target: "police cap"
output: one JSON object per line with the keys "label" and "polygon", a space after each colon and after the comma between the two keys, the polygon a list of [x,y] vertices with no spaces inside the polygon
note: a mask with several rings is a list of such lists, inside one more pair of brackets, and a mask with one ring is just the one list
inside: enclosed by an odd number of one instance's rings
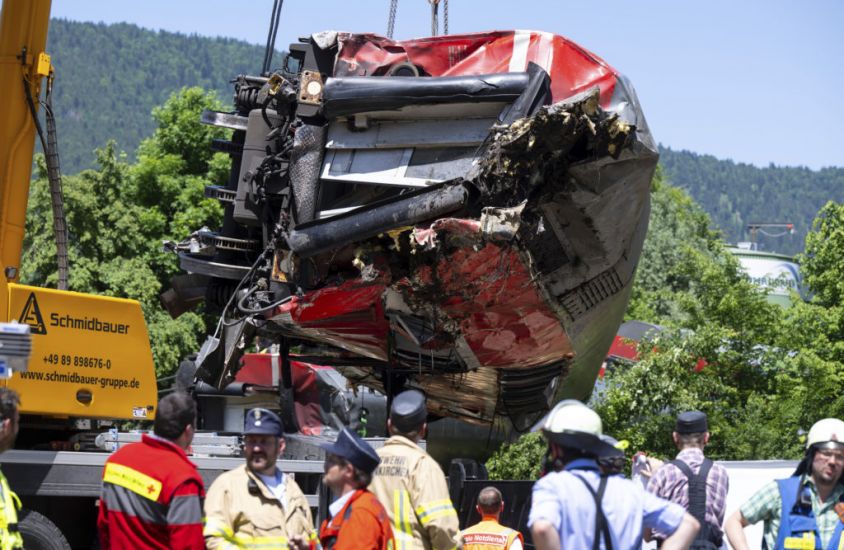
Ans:
{"label": "police cap", "polygon": [[247,412],[244,421],[244,426],[243,435],[270,435],[278,437],[283,437],[284,433],[283,423],[277,414],[267,409],[261,408],[253,408]]}
{"label": "police cap", "polygon": [[427,414],[426,399],[424,394],[417,390],[407,390],[395,396],[393,400],[390,412],[390,419],[394,427],[401,432],[411,432],[419,428],[427,420]]}
{"label": "police cap", "polygon": [[675,432],[679,434],[687,434],[707,432],[708,430],[708,423],[706,414],[700,411],[688,411],[679,414],[676,420]]}
{"label": "police cap", "polygon": [[345,427],[339,434],[335,442],[320,444],[320,447],[327,452],[343,458],[357,468],[368,473],[372,473],[380,462],[380,458],[372,447],[355,433]]}

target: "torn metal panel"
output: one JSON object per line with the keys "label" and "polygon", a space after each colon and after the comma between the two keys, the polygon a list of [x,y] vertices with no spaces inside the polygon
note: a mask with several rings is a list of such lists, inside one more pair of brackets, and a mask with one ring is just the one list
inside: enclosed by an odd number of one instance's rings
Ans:
{"label": "torn metal panel", "polygon": [[[534,31],[498,31],[398,41],[367,34],[327,33],[289,48],[299,72],[237,79],[237,116],[248,120],[248,167],[233,153],[232,181],[211,191],[214,196],[248,206],[248,215],[228,216],[213,247],[177,247],[191,271],[208,275],[217,292],[227,291],[220,314],[228,324],[247,317],[263,341],[285,339],[307,348],[310,360],[336,366],[351,382],[391,393],[413,386],[428,393],[429,413],[484,424],[524,428],[560,397],[588,398],[602,360],[623,315],[647,227],[650,181],[658,158],[633,88],[609,64],[563,37]],[[236,257],[228,243],[260,243]],[[210,369],[208,378],[218,383],[233,376]],[[236,356],[217,368],[236,370]],[[243,143],[244,130],[236,129],[232,142]],[[237,272],[240,284],[223,281]],[[420,76],[392,77],[399,70]]]}

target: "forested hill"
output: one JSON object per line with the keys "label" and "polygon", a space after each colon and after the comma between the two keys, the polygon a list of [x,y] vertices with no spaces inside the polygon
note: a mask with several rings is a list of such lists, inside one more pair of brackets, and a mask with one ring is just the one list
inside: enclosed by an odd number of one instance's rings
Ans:
{"label": "forested hill", "polygon": [[[227,105],[231,104],[232,88],[228,80],[240,73],[256,74],[260,71],[265,48],[233,39],[213,38],[143,29],[131,24],[96,24],[54,19],[50,22],[47,50],[51,55],[57,74],[53,102],[56,111],[62,171],[69,175],[94,165],[94,150],[114,138],[119,148],[132,156],[141,140],[151,135],[154,129],[154,122],[150,114],[154,107],[162,105],[172,92],[186,86],[200,86],[205,89],[216,90],[220,99]],[[281,63],[280,54],[272,60]]]}
{"label": "forested hill", "polygon": [[795,234],[776,238],[759,236],[763,249],[792,254],[802,251],[806,234],[819,209],[829,200],[844,202],[844,168],[826,168],[814,171],[804,167],[782,167],[773,165],[763,168],[685,151],[676,151],[660,146],[660,161],[671,184],[684,189],[703,207],[717,227],[723,231],[725,240],[731,242],[750,240],[745,227],[750,222],[789,222],[795,225]]}

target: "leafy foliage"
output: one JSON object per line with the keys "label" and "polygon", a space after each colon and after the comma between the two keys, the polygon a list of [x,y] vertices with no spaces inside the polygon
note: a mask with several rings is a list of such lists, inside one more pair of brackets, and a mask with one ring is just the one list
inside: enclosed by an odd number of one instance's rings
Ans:
{"label": "leafy foliage", "polygon": [[486,465],[490,479],[502,479],[525,480],[536,479],[541,473],[542,463],[545,453],[545,443],[540,433],[536,432],[527,434],[512,443],[506,443],[487,461]]}
{"label": "leafy foliage", "polygon": [[[90,169],[63,179],[69,237],[70,289],[81,292],[136,299],[141,302],[150,336],[158,376],[172,374],[183,356],[199,348],[197,339],[204,331],[203,319],[195,313],[186,313],[174,321],[163,311],[158,301],[158,295],[171,277],[179,272],[175,257],[162,252],[161,241],[181,238],[192,228],[203,225],[218,226],[223,214],[217,201],[204,198],[204,185],[218,182],[227,159],[221,154],[212,155],[208,146],[213,137],[222,137],[221,130],[199,124],[199,115],[203,109],[217,109],[221,106],[212,93],[207,94],[198,88],[186,88],[172,95],[166,104],[152,112],[158,126],[153,136],[141,142],[137,164],[128,164],[126,154],[118,153],[113,140],[97,152],[98,170]],[[53,232],[43,230],[52,226],[49,189],[42,158],[38,160],[38,175],[31,187],[22,264],[22,280],[30,285],[55,286],[57,278]]]}

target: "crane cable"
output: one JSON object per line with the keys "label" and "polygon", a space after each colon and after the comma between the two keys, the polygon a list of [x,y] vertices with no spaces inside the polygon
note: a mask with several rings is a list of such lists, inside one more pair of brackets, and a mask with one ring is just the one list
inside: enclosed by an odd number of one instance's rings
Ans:
{"label": "crane cable", "polygon": [[393,38],[395,23],[397,7],[398,0],[390,0],[390,4],[388,17],[387,36],[389,38]]}
{"label": "crane cable", "polygon": [[439,33],[439,3],[442,1],[443,5],[443,34],[448,35],[449,31],[448,4],[448,0],[434,0],[428,0],[431,5],[432,10],[431,17],[431,35],[436,37]]}
{"label": "crane cable", "polygon": [[47,129],[46,139],[37,114],[29,81],[25,76],[23,82],[27,103],[35,125],[45,156],[52,208],[54,236],[56,241],[58,274],[57,289],[67,291],[69,275],[67,237],[67,226],[64,212],[62,183],[56,133],[55,117],[52,106],[52,88],[53,78],[52,71],[47,81],[46,101],[39,103],[44,106]]}
{"label": "crane cable", "polygon": [[270,25],[268,33],[267,41],[262,68],[262,76],[268,76],[270,73],[272,59],[279,25],[281,9],[283,4],[283,0],[275,0],[270,20]]}
{"label": "crane cable", "polygon": [[[398,0],[390,0],[387,29],[387,37],[392,39],[394,35],[397,6]],[[432,36],[438,36],[438,7],[440,0],[428,0],[431,5],[432,10],[431,21],[431,32]],[[446,36],[449,32],[449,23],[448,0],[443,0],[443,31]]]}

